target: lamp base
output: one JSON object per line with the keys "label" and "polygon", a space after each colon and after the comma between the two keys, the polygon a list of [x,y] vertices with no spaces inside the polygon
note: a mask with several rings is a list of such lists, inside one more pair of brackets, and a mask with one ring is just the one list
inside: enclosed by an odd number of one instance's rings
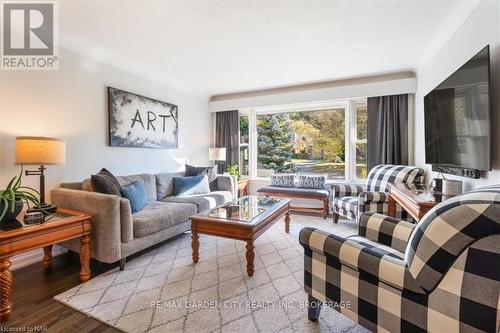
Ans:
{"label": "lamp base", "polygon": [[44,215],[49,215],[55,213],[58,207],[47,204],[42,204],[41,207],[35,207],[28,210],[27,212],[37,212],[41,211]]}

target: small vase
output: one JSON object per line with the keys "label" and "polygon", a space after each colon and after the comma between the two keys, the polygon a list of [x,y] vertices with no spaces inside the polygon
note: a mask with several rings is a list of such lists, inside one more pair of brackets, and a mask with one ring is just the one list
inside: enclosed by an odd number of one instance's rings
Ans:
{"label": "small vase", "polygon": [[[4,216],[0,221],[0,223],[5,222],[12,221],[10,220],[15,220],[16,218],[20,213],[22,211],[23,205],[22,201],[16,201],[15,204],[14,212],[13,212],[9,209],[8,208]],[[4,208],[4,203],[2,202],[4,201],[0,202],[0,212],[2,212]]]}

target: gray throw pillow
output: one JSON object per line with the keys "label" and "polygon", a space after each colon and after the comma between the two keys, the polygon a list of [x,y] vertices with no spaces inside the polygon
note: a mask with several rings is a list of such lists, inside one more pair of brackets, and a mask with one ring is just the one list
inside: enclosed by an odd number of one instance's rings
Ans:
{"label": "gray throw pillow", "polygon": [[121,186],[115,176],[110,172],[107,169],[103,168],[96,175],[92,175],[90,180],[91,184],[91,188],[97,192],[105,194],[110,194],[114,195],[121,196]]}
{"label": "gray throw pillow", "polygon": [[294,181],[295,179],[295,175],[293,174],[273,174],[275,175],[271,175],[271,184],[272,186],[283,187],[294,187],[295,185]]}
{"label": "gray throw pillow", "polygon": [[323,175],[299,175],[298,183],[297,187],[302,188],[306,188],[321,189],[325,187],[326,177]]}
{"label": "gray throw pillow", "polygon": [[207,176],[210,188],[211,191],[215,191],[217,189],[216,182],[217,174],[218,170],[217,165],[203,167],[199,167],[193,166],[186,164],[185,167],[185,176],[196,176],[205,175]]}

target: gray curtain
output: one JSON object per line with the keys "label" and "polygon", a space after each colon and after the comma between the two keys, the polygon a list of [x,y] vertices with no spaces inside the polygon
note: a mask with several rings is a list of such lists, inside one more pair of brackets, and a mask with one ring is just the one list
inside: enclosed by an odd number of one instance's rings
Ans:
{"label": "gray curtain", "polygon": [[380,164],[395,164],[406,165],[408,162],[408,94],[385,96],[368,98],[367,103],[368,115],[367,138],[367,161],[369,170],[373,167]]}
{"label": "gray curtain", "polygon": [[226,148],[226,162],[218,162],[219,173],[226,171],[228,165],[234,164],[238,164],[239,156],[239,127],[238,110],[232,111],[216,112],[216,138],[215,147]]}

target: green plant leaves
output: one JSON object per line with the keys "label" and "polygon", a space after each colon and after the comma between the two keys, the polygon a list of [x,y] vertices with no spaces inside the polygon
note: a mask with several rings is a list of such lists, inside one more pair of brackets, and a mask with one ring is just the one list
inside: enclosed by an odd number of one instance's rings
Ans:
{"label": "green plant leaves", "polygon": [[0,203],[3,203],[3,208],[1,213],[0,211],[0,219],[1,221],[9,209],[12,212],[15,212],[15,207],[16,201],[20,201],[27,204],[29,208],[29,203],[31,203],[35,206],[40,206],[39,192],[31,187],[25,186],[21,186],[23,173],[23,168],[21,165],[21,171],[19,175],[11,179],[6,188],[0,191]]}

